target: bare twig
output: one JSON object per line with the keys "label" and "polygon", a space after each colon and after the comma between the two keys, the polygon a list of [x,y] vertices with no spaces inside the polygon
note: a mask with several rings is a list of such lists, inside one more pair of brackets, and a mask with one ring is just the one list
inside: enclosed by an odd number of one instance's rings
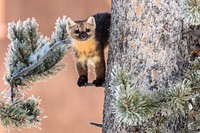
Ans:
{"label": "bare twig", "polygon": [[102,128],[104,126],[101,124],[93,122],[89,122],[89,124],[94,126]]}
{"label": "bare twig", "polygon": [[95,85],[92,83],[88,83],[84,86],[87,87],[91,87]]}
{"label": "bare twig", "polygon": [[59,41],[54,44],[44,55],[42,58],[41,58],[35,63],[23,69],[19,72],[12,76],[10,82],[11,90],[14,85],[15,87],[15,82],[18,78],[19,80],[19,77],[27,75],[30,71],[34,69],[41,64],[42,64],[43,61],[48,57],[51,52],[60,46],[64,45],[65,44],[71,44],[71,41],[69,40],[65,40],[63,41]]}
{"label": "bare twig", "polygon": [[[91,87],[96,86],[92,83],[88,83],[84,86],[87,87]],[[103,84],[101,84],[103,85],[99,87],[105,87],[105,83]]]}
{"label": "bare twig", "polygon": [[199,130],[200,132],[200,128],[197,129],[193,130],[192,129],[191,133],[197,133]]}
{"label": "bare twig", "polygon": [[11,86],[11,101],[13,104],[14,100],[14,89],[13,91],[14,87],[15,86]]}
{"label": "bare twig", "polygon": [[196,36],[200,36],[200,30],[190,30],[188,31],[183,33],[184,37],[186,34],[186,36],[188,35],[192,36],[190,35]]}

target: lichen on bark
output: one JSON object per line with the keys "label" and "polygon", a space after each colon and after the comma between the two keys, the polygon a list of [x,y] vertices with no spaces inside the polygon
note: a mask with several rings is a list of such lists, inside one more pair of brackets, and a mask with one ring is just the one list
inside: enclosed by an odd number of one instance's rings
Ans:
{"label": "lichen on bark", "polygon": [[116,132],[132,132],[138,130],[138,128],[134,128],[133,126],[118,122],[115,118],[113,112],[116,100],[115,96],[116,90],[110,87],[113,79],[111,72],[114,66],[120,66],[124,72],[126,72],[132,77],[129,77],[136,87],[145,93],[147,93],[152,90],[162,89],[166,89],[175,84],[177,80],[182,78],[182,74],[188,66],[188,58],[189,56],[187,42],[182,35],[183,31],[183,27],[187,27],[187,25],[183,23],[180,12],[179,5],[179,1],[173,0],[147,0],[143,1],[139,0],[112,0],[112,12],[111,25],[110,40],[108,60],[107,85],[105,92],[104,110],[103,133]]}

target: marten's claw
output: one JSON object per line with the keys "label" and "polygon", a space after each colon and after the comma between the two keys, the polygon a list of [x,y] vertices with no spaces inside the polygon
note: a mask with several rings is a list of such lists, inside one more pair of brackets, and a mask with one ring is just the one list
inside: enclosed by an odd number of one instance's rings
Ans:
{"label": "marten's claw", "polygon": [[80,87],[85,86],[88,82],[88,77],[86,76],[80,76],[77,82],[77,85]]}
{"label": "marten's claw", "polygon": [[104,78],[100,78],[98,79],[97,77],[97,79],[93,81],[93,84],[97,87],[101,87],[105,81],[105,79]]}

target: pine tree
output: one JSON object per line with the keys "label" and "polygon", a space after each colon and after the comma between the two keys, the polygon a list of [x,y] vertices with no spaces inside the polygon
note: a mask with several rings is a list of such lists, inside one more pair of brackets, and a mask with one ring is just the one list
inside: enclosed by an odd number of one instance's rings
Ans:
{"label": "pine tree", "polygon": [[148,0],[144,1],[136,0],[131,1],[127,0],[112,0],[112,12],[111,31],[108,61],[107,83],[105,91],[104,110],[103,126],[102,133],[132,133],[136,132],[159,133],[195,133],[200,131],[199,114],[200,109],[199,104],[200,74],[200,57],[199,30],[198,23],[199,25],[200,4],[198,0],[184,0],[180,1],[170,0]]}
{"label": "pine tree", "polygon": [[[127,0],[112,0],[112,15],[110,33],[110,42],[108,60],[108,67],[105,91],[104,108],[104,114],[102,128],[102,133],[116,133],[120,132],[131,133],[137,132],[158,133],[193,133],[200,132],[200,42],[200,25],[200,0],[183,0],[179,1],[173,0],[145,0],[147,1],[135,0],[131,1]],[[28,19],[24,22],[10,23],[8,29],[8,37],[11,42],[9,46],[5,64],[7,69],[4,79],[6,83],[10,86],[10,89],[5,91],[4,99],[0,101],[0,115],[1,123],[6,127],[24,128],[33,126],[38,127],[41,120],[41,116],[42,110],[39,106],[40,100],[36,98],[32,97],[25,99],[23,90],[20,90],[22,86],[28,89],[31,83],[42,80],[48,76],[54,75],[64,67],[59,62],[71,47],[66,28],[66,23],[67,17],[58,18],[56,22],[55,31],[50,38],[44,36],[38,32],[38,24],[34,18]],[[92,125],[101,126],[101,124],[91,123]]]}
{"label": "pine tree", "polygon": [[38,31],[38,24],[34,18],[28,19],[23,22],[19,21],[16,23],[13,22],[8,24],[8,37],[11,42],[9,46],[7,55],[6,60],[6,67],[7,71],[4,77],[5,82],[10,86],[11,89],[5,90],[4,99],[0,101],[1,104],[0,109],[0,117],[2,124],[6,127],[20,128],[35,127],[39,127],[41,119],[40,114],[44,111],[39,107],[40,101],[38,98],[32,97],[25,99],[24,94],[24,90],[20,87],[26,88],[30,88],[30,84],[34,82],[40,81],[46,77],[54,75],[63,68],[64,65],[58,62],[64,57],[70,47],[71,42],[68,38],[68,34],[66,30],[66,23],[67,17],[62,18],[58,18],[56,22],[55,31],[52,35],[51,38],[45,37],[40,33]]}

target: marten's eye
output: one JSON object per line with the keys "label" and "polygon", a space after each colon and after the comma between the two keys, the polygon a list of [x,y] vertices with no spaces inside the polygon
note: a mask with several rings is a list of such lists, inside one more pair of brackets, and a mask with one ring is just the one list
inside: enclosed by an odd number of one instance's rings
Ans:
{"label": "marten's eye", "polygon": [[77,28],[74,33],[77,34],[79,34],[79,30]]}
{"label": "marten's eye", "polygon": [[90,32],[90,28],[89,30],[87,27],[86,32]]}

